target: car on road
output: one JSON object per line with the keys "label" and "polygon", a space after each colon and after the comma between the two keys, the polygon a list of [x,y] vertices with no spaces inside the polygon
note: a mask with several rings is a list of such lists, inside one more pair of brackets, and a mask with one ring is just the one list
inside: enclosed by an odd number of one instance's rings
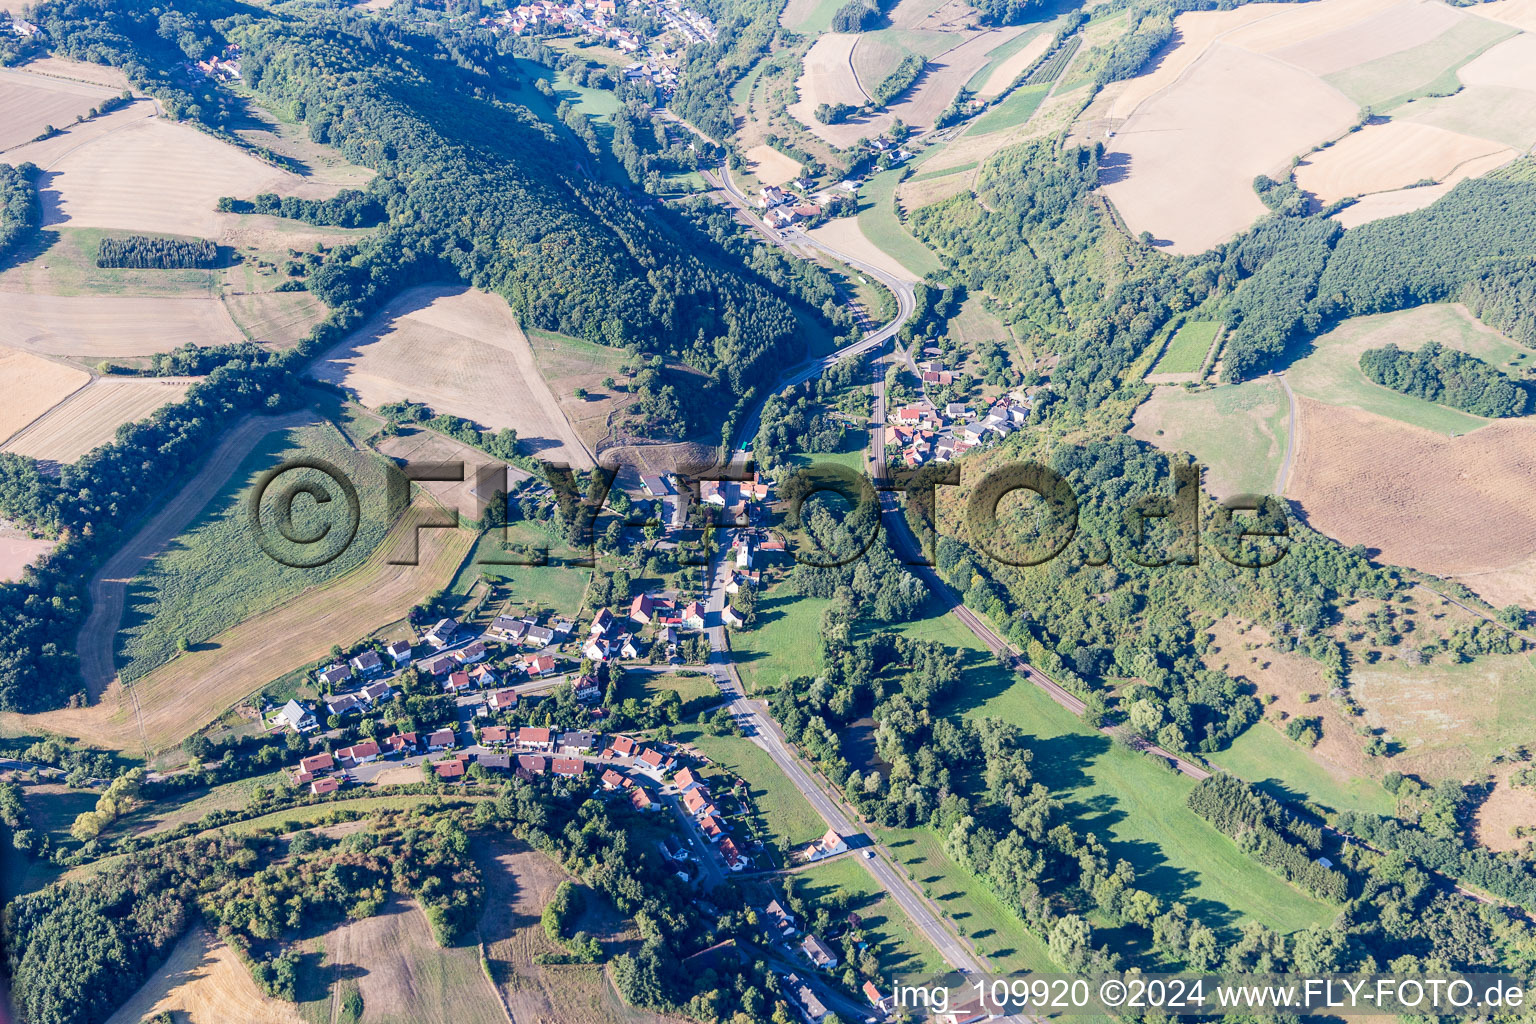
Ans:
{"label": "car on road", "polygon": [[865,849],[863,856],[867,859],[873,859],[875,856],[875,851],[872,849]]}

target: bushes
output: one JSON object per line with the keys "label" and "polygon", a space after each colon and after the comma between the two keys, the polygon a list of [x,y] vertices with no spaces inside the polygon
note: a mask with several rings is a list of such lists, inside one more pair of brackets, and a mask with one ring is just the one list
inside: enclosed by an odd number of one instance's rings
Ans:
{"label": "bushes", "polygon": [[875,6],[865,0],[851,0],[834,13],[831,24],[832,31],[850,33],[866,31],[879,25],[882,19],[881,11]]}
{"label": "bushes", "polygon": [[264,214],[298,220],[309,224],[352,228],[373,227],[384,220],[386,212],[380,199],[371,193],[349,188],[326,200],[305,199],[289,196],[280,197],[272,193],[259,194],[252,200],[241,200],[223,196],[218,202],[218,209],[222,212],[245,214]]}
{"label": "bushes", "polygon": [[1363,352],[1359,361],[1360,369],[1368,379],[1399,392],[1487,417],[1524,416],[1530,407],[1530,394],[1526,388],[1477,358],[1431,341],[1416,351],[1405,351],[1392,344]]}
{"label": "bushes", "polygon": [[907,54],[893,71],[878,84],[871,95],[871,108],[875,110],[882,109],[895,100],[913,86],[926,67],[926,61],[922,56],[915,54]]}
{"label": "bushes", "polygon": [[815,108],[814,117],[823,124],[837,124],[845,121],[859,109],[846,103],[827,103],[823,102]]}
{"label": "bushes", "polygon": [[206,268],[214,266],[218,256],[218,246],[208,239],[184,240],[133,235],[122,238],[101,238],[95,266],[102,268],[167,269]]}

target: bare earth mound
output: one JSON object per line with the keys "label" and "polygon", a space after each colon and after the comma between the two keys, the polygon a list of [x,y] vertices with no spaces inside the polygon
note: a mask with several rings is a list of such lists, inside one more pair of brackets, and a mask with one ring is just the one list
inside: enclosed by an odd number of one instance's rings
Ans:
{"label": "bare earth mound", "polygon": [[1304,160],[1295,173],[1296,183],[1326,205],[1344,197],[1404,189],[1422,180],[1443,182],[1470,162],[1484,167],[1492,159],[1501,164],[1517,155],[1515,150],[1482,139],[1431,126],[1402,121],[1372,124]]}
{"label": "bare earth mound", "polygon": [[363,404],[371,407],[406,399],[425,403],[437,412],[460,416],[492,429],[513,428],[540,457],[590,468],[593,462],[540,375],[527,339],[505,301],[498,296],[460,287],[436,286],[410,289],[315,365],[314,375],[352,390]]}
{"label": "bare earth mound", "polygon": [[1286,495],[1298,501],[1311,526],[1347,545],[1364,544],[1379,560],[1442,575],[1503,568],[1536,552],[1536,509],[1528,499],[1536,488],[1536,422],[1498,422],[1461,437],[1450,438],[1369,413],[1299,398],[1305,441],[1297,457]]}
{"label": "bare earth mound", "polygon": [[158,408],[181,399],[197,378],[118,378],[98,377],[5,443],[2,450],[60,464],[70,464],[95,447],[113,440],[118,426],[146,418]]}
{"label": "bare earth mound", "polygon": [[0,409],[0,442],[8,440],[67,397],[90,382],[90,375],[80,370],[24,352],[0,348],[0,391],[7,397]]}
{"label": "bare earth mound", "polygon": [[192,929],[173,949],[166,963],[109,1019],[106,1024],[135,1024],[161,1013],[169,1013],[178,1022],[194,1024],[301,1024],[302,1020],[295,1005],[263,995],[233,950],[199,926]]}
{"label": "bare earth mound", "polygon": [[212,296],[113,296],[97,295],[65,296],[7,293],[0,297],[0,345],[43,354],[72,356],[87,361],[130,357],[168,351],[189,342],[210,346],[244,340],[220,299]]}
{"label": "bare earth mound", "polygon": [[1121,130],[1106,157],[1105,190],[1133,232],[1150,231],[1176,253],[1201,252],[1235,234],[1267,212],[1251,187],[1257,174],[1282,175],[1289,157],[1345,130],[1354,120],[1357,108],[1337,90],[1289,64],[1218,43],[1171,88],[1147,100]]}

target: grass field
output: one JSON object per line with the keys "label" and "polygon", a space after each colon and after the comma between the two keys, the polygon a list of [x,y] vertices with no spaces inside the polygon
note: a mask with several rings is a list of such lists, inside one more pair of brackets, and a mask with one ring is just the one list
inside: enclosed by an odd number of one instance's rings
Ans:
{"label": "grass field", "polygon": [[1246,493],[1267,493],[1273,490],[1286,448],[1289,408],[1282,387],[1275,381],[1263,379],[1192,392],[1178,387],[1159,387],[1134,414],[1131,436],[1168,451],[1189,451],[1205,468],[1205,485],[1220,498]]}
{"label": "grass field", "polygon": [[1456,76],[1457,69],[1497,43],[1518,33],[1511,27],[1476,17],[1461,20],[1443,33],[1424,43],[1326,75],[1324,79],[1360,105],[1384,112],[1390,110],[1409,99],[1427,94],[1454,92],[1460,84]]}
{"label": "grass field", "polygon": [[1355,810],[1369,813],[1391,815],[1396,802],[1375,780],[1329,770],[1311,757],[1305,749],[1262,721],[1253,726],[1235,740],[1228,749],[1209,756],[1210,760],[1243,779],[1280,798],[1312,801],[1335,810]]}
{"label": "grass field", "polygon": [[874,176],[861,189],[857,219],[860,230],[870,242],[919,277],[940,269],[941,264],[937,256],[910,233],[897,217],[894,204],[894,194],[901,175],[901,169],[893,169]]}
{"label": "grass field", "polygon": [[633,698],[643,703],[660,694],[670,691],[677,693],[683,704],[683,721],[691,722],[703,711],[721,703],[722,699],[719,687],[713,677],[705,674],[685,675],[678,673],[631,672],[623,673],[616,696],[621,700]]}
{"label": "grass field", "polygon": [[512,544],[544,543],[550,546],[550,564],[543,566],[493,564],[487,560],[505,557],[501,532],[492,530],[477,541],[471,558],[466,561],[451,587],[454,593],[464,594],[480,576],[500,582],[509,590],[512,606],[530,611],[555,612],[569,616],[579,607],[592,571],[578,566],[555,564],[563,552],[549,535],[525,523],[512,523],[507,529],[507,536]]}
{"label": "grass field", "polygon": [[[329,422],[272,433],[253,451],[187,529],[131,583],[118,645],[122,679],[132,681],[173,657],[180,639],[199,646],[219,633],[306,591],[324,585],[361,564],[381,541],[392,520],[386,498],[384,465],[373,455],[355,450]],[[352,478],[361,502],[356,538],[333,562],[311,569],[293,568],[275,561],[261,546],[246,507],[259,478],[273,467],[301,457],[331,462]],[[293,503],[298,530],[309,532],[331,525],[339,534],[345,522],[326,513],[345,507],[333,482],[328,491],[337,501],[323,508],[304,498]],[[312,481],[324,487],[325,477],[315,474]]]}
{"label": "grass field", "polygon": [[[588,445],[594,447],[607,433],[607,422],[611,415],[629,405],[633,399],[629,392],[604,386],[602,382],[611,377],[623,382],[622,369],[628,357],[623,350],[548,331],[529,330],[527,336],[539,371],[569,424]],[[588,393],[585,399],[577,399],[574,394],[577,388],[584,388]]]}
{"label": "grass field", "polygon": [[1155,366],[1153,372],[1160,373],[1195,374],[1203,367],[1211,346],[1220,327],[1216,321],[1187,321],[1178,329]]}
{"label": "grass field", "polygon": [[836,893],[846,894],[850,899],[849,910],[859,915],[866,937],[879,958],[879,970],[886,983],[879,986],[883,991],[898,976],[938,973],[946,969],[945,963],[928,941],[916,932],[906,915],[873,879],[857,859],[846,856],[789,876],[793,889],[815,900]]}
{"label": "grass field", "polygon": [[124,230],[59,226],[41,232],[21,247],[0,274],[0,292],[19,292],[65,296],[88,295],[218,295],[217,270],[195,268],[173,269],[100,268],[95,265],[100,240],[105,237],[123,237],[133,233]]}
{"label": "grass field", "polygon": [[813,642],[823,609],[831,602],[822,599],[798,597],[789,593],[783,584],[770,588],[760,595],[757,605],[757,624],[753,629],[731,633],[730,639],[733,657],[749,694],[779,686],[784,676],[815,675],[820,667],[820,656]]}
{"label": "grass field", "polygon": [[751,797],[762,819],[762,832],[775,839],[780,836],[788,837],[794,846],[802,846],[826,832],[826,823],[774,763],[767,753],[747,738],[739,736],[715,736],[700,730],[687,729],[676,732],[678,740],[696,747],[717,764],[745,780]]}
{"label": "grass field", "polygon": [[1522,353],[1520,348],[1474,319],[1461,305],[1440,303],[1393,313],[1349,319],[1328,333],[1314,339],[1285,372],[1296,394],[1329,404],[1351,407],[1444,434],[1463,434],[1490,424],[1490,420],[1403,394],[1371,382],[1359,370],[1359,356],[1363,351],[1392,343],[1403,349],[1415,349],[1432,340],[1482,359],[1503,370]]}
{"label": "grass field", "polygon": [[1014,127],[1027,122],[1052,88],[1049,84],[1036,84],[1018,87],[1003,100],[976,119],[966,133],[978,135]]}

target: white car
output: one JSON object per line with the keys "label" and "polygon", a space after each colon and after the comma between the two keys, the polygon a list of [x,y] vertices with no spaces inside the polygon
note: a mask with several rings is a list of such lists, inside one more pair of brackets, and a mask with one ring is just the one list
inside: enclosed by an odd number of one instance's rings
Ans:
{"label": "white car", "polygon": [[867,859],[873,859],[875,856],[875,851],[872,849],[865,849],[863,856]]}

